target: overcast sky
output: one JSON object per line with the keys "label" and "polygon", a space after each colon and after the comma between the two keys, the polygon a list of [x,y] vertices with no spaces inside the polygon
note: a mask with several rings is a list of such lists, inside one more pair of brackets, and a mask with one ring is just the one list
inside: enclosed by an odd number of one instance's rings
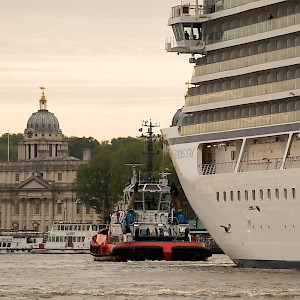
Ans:
{"label": "overcast sky", "polygon": [[58,118],[62,132],[67,136],[91,136],[101,141],[119,137],[137,136],[142,121],[151,119],[162,127],[169,126],[172,118],[177,109],[183,106],[184,96],[186,89],[185,82],[191,79],[192,67],[188,62],[188,56],[166,53],[164,47],[165,39],[173,34],[167,24],[172,6],[180,4],[180,0],[47,0],[0,0],[0,92],[1,114],[0,118],[1,134],[6,132],[23,133],[30,115],[39,109],[40,90],[39,86],[44,85],[49,110]]}

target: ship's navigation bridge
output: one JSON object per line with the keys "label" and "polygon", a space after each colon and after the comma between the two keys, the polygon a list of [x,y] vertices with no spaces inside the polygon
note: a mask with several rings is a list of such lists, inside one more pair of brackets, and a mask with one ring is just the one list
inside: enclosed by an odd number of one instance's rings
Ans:
{"label": "ship's navigation bridge", "polygon": [[205,48],[205,43],[203,39],[202,26],[203,21],[207,20],[207,13],[209,13],[211,8],[208,5],[204,4],[204,6],[199,4],[197,0],[195,2],[183,3],[180,5],[172,7],[171,14],[168,23],[172,28],[175,37],[166,38],[165,48],[167,52],[172,52],[193,54],[202,54]]}

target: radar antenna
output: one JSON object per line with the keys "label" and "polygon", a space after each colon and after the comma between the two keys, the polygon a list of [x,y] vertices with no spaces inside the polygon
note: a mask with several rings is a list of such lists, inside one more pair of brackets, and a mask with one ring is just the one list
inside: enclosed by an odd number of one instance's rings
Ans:
{"label": "radar antenna", "polygon": [[[157,140],[156,139],[160,137],[160,135],[155,135],[153,131],[154,126],[155,127],[159,127],[160,125],[155,123],[154,125],[151,120],[150,118],[150,121],[143,121],[142,126],[143,127],[147,127],[147,133],[146,137],[147,145],[147,176],[146,180],[147,182],[151,182],[152,181],[153,173],[153,142]],[[139,131],[143,131],[141,127]]]}

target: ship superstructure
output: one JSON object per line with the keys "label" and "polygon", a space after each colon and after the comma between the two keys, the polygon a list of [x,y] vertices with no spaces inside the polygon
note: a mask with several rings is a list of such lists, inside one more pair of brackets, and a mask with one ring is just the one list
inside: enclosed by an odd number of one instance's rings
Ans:
{"label": "ship superstructure", "polygon": [[191,54],[189,62],[194,64],[194,70],[183,108],[174,115],[171,127],[162,130],[171,156],[183,188],[194,210],[217,243],[238,266],[289,268],[300,267],[300,254],[297,250],[300,244],[300,151],[300,2],[287,0],[209,0],[202,3],[183,2],[172,9],[168,24],[173,28],[174,38],[166,40],[166,51],[181,54]]}

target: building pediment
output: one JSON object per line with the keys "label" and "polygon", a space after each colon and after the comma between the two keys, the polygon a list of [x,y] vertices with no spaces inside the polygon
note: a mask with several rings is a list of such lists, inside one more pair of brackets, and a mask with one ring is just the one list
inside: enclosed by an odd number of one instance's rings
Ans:
{"label": "building pediment", "polygon": [[31,189],[45,189],[49,190],[52,189],[52,186],[40,176],[32,176],[18,185],[16,189],[18,190]]}

